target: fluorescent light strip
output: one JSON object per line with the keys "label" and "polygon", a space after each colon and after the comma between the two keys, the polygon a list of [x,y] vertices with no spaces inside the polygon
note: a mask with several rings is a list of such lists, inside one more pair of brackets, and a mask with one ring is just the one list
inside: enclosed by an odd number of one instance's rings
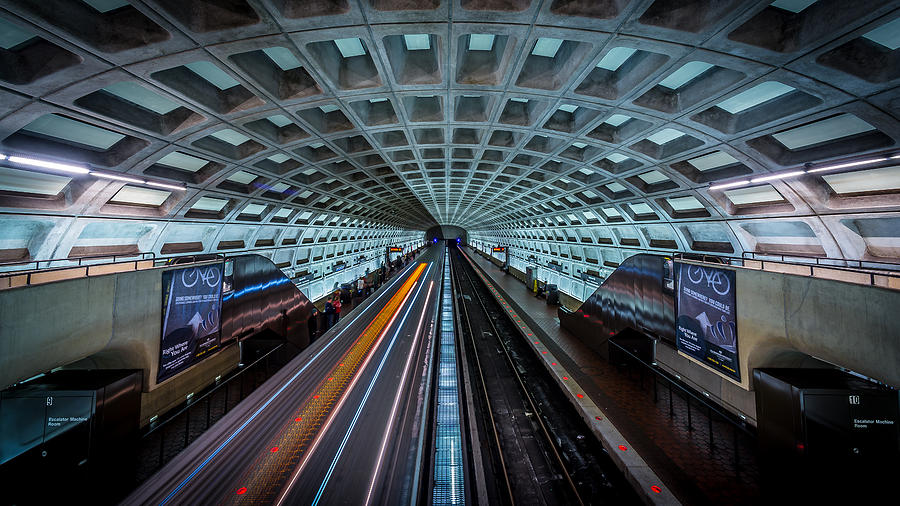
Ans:
{"label": "fluorescent light strip", "polygon": [[185,187],[174,185],[163,183],[148,181],[145,182],[146,185],[156,187],[168,189],[180,191],[186,191],[187,188]]}
{"label": "fluorescent light strip", "polygon": [[754,178],[749,181],[752,183],[756,183],[774,180],[787,178],[796,176],[801,175],[807,172],[803,170],[784,173],[776,174]]}
{"label": "fluorescent light strip", "polygon": [[30,166],[38,167],[47,169],[76,174],[88,174],[90,171],[86,168],[78,166],[63,164],[41,160],[34,159],[17,156],[9,156],[8,160],[13,163]]}
{"label": "fluorescent light strip", "polygon": [[734,182],[715,185],[709,187],[709,190],[716,190],[736,187],[743,186],[750,184],[750,180],[743,180]]}
{"label": "fluorescent light strip", "polygon": [[889,158],[885,157],[881,158],[846,163],[812,169],[807,171],[809,173],[814,173],[858,166],[876,163],[889,160],[888,159],[900,158],[900,155],[896,155]]}
{"label": "fluorescent light strip", "polygon": [[144,180],[131,177],[108,173],[91,171],[90,175],[100,178],[122,181],[140,184],[146,184],[146,181]]}

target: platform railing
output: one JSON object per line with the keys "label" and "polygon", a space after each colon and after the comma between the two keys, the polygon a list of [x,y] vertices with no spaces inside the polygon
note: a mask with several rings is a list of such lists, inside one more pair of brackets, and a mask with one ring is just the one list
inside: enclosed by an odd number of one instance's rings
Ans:
{"label": "platform railing", "polygon": [[[609,344],[628,357],[638,368],[641,389],[643,390],[645,371],[650,373],[653,384],[653,404],[659,403],[659,384],[661,380],[667,387],[668,393],[668,409],[670,418],[675,418],[676,414],[674,402],[676,398],[682,399],[686,405],[686,414],[684,422],[688,431],[693,431],[695,427],[695,415],[705,416],[706,420],[710,450],[714,452],[724,449],[727,445],[723,444],[721,430],[717,445],[714,421],[719,420],[731,427],[731,439],[732,453],[731,458],[735,477],[740,479],[741,469],[740,437],[744,437],[749,448],[755,448],[756,435],[751,426],[743,421],[738,421],[734,416],[722,411],[718,405],[684,385],[669,374],[652,364],[647,363],[614,341],[608,340]],[[692,403],[699,407],[692,410]],[[749,459],[755,455],[747,455]],[[624,364],[613,364],[620,366]]]}
{"label": "platform railing", "polygon": [[[175,264],[180,265],[199,262],[222,261],[227,257],[223,254],[205,254],[157,257],[152,253],[143,253],[130,255],[83,257],[68,259],[46,260],[0,265],[0,284],[0,290],[47,283],[57,281],[148,269]],[[18,270],[7,270],[16,266],[24,266]],[[66,263],[70,264],[54,266],[54,263]],[[29,269],[31,265],[38,267]]]}
{"label": "platform railing", "polygon": [[[235,371],[229,376],[212,385],[199,395],[191,397],[179,408],[173,409],[161,419],[155,420],[142,431],[140,447],[140,464],[136,478],[136,485],[148,478],[188,446],[193,441],[236,406],[248,395],[261,385],[284,364],[271,364],[273,355],[288,344],[282,342],[251,363]],[[244,387],[249,380],[249,388]]]}

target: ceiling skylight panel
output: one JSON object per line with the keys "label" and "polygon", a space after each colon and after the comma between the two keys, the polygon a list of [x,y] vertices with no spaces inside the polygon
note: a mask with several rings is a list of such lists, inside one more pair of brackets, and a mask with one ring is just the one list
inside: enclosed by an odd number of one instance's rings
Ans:
{"label": "ceiling skylight panel", "polygon": [[604,121],[604,123],[609,124],[616,127],[633,118],[629,116],[621,114],[614,114]]}
{"label": "ceiling skylight panel", "polygon": [[552,58],[554,58],[564,40],[559,39],[542,37],[538,39],[531,53],[532,55]]}
{"label": "ceiling skylight panel", "polygon": [[348,58],[357,56],[366,55],[365,50],[360,39],[358,38],[345,38],[343,39],[338,39],[334,40],[336,47],[344,58]]}
{"label": "ceiling skylight panel", "polygon": [[569,113],[573,113],[578,109],[578,105],[568,104],[563,104],[558,107],[559,110]]}
{"label": "ceiling skylight panel", "polygon": [[799,13],[817,1],[818,0],[776,0],[770,4],[771,6],[794,13]]}
{"label": "ceiling skylight panel", "polygon": [[851,114],[842,114],[837,116],[771,135],[788,149],[798,149],[808,146],[861,133],[874,130],[873,126],[861,119]]}
{"label": "ceiling skylight panel", "polygon": [[718,151],[703,156],[688,160],[688,163],[694,166],[697,170],[704,171],[736,163],[739,161],[726,152]]}
{"label": "ceiling skylight panel", "polygon": [[280,128],[288,125],[292,123],[290,119],[283,115],[276,115],[270,116],[266,118],[268,120],[276,126]]}
{"label": "ceiling skylight panel", "polygon": [[291,187],[287,184],[282,182],[278,182],[271,186],[271,190],[275,192],[282,193],[290,188]]}
{"label": "ceiling skylight panel", "polygon": [[255,180],[258,176],[252,174],[245,171],[239,171],[227,178],[227,180],[241,184],[249,184]]}
{"label": "ceiling skylight panel", "polygon": [[23,130],[104,150],[108,149],[121,140],[126,136],[102,128],[93,126],[82,122],[53,114],[47,114],[36,119],[23,128]]}
{"label": "ceiling skylight panel", "polygon": [[107,86],[103,90],[118,97],[161,115],[164,115],[178,108],[178,104],[159,95],[133,82],[124,81]]}
{"label": "ceiling skylight panel", "polygon": [[621,184],[617,182],[613,182],[606,185],[605,185],[607,189],[608,189],[614,193],[618,193],[626,190],[626,187]]}
{"label": "ceiling skylight panel", "polygon": [[233,145],[238,146],[252,139],[245,135],[232,129],[224,129],[219,131],[215,132],[210,135],[223,141]]}
{"label": "ceiling skylight panel", "polygon": [[290,50],[284,47],[277,46],[275,47],[264,48],[263,51],[276,65],[284,71],[292,70],[301,66],[299,61]]}
{"label": "ceiling skylight panel", "polygon": [[692,61],[687,63],[661,81],[658,85],[674,90],[676,90],[703,73],[713,67],[713,65],[705,62],[696,61]]}
{"label": "ceiling skylight panel", "polygon": [[322,112],[326,114],[332,112],[337,111],[339,108],[335,105],[328,104],[328,105],[319,106],[319,108]]}
{"label": "ceiling skylight panel", "polygon": [[203,168],[208,163],[207,161],[193,156],[178,152],[172,152],[160,159],[157,163],[171,167],[177,168],[191,172],[196,172]]}
{"label": "ceiling skylight panel", "polygon": [[51,196],[57,195],[64,190],[71,180],[71,178],[63,176],[20,170],[4,167],[0,167],[0,191],[23,193]]}
{"label": "ceiling skylight panel", "polygon": [[129,5],[128,0],[83,0],[83,2],[87,4],[99,12],[104,13]]}
{"label": "ceiling skylight panel", "polygon": [[426,34],[406,34],[408,35],[403,35],[406,48],[409,51],[422,50],[426,50],[430,49],[430,37]]}
{"label": "ceiling skylight panel", "polygon": [[718,107],[732,114],[736,114],[745,110],[774,99],[796,89],[776,81],[768,81],[755,86],[741,93],[719,103]]}
{"label": "ceiling skylight panel", "polygon": [[157,207],[162,205],[171,194],[171,192],[127,185],[122,187],[109,202],[137,205],[144,205]]}
{"label": "ceiling skylight panel", "polygon": [[652,208],[646,203],[630,203],[629,206],[632,212],[636,215],[640,215],[655,214]]}
{"label": "ceiling skylight panel", "polygon": [[198,61],[184,65],[190,70],[205,80],[223,91],[238,85],[240,83],[217,66],[210,62],[206,61]]}
{"label": "ceiling skylight panel", "polygon": [[657,170],[653,170],[639,175],[637,176],[647,184],[654,184],[670,180],[669,178]]}
{"label": "ceiling skylight panel", "polygon": [[35,35],[0,17],[0,47],[9,50],[25,42],[35,38]]}
{"label": "ceiling skylight panel", "polygon": [[734,205],[748,205],[779,202],[784,200],[782,197],[772,185],[764,185],[725,191],[724,194]]}
{"label": "ceiling skylight panel", "polygon": [[266,209],[266,205],[251,203],[246,206],[242,211],[242,214],[246,214],[258,216]]}
{"label": "ceiling skylight panel", "polygon": [[491,34],[470,34],[469,38],[468,47],[468,51],[488,51],[492,50],[495,38],[495,36]]}
{"label": "ceiling skylight panel", "polygon": [[282,163],[286,161],[291,158],[287,155],[282,153],[276,153],[276,154],[269,156],[268,159],[276,163]]}
{"label": "ceiling skylight panel", "polygon": [[899,17],[879,27],[864,34],[863,37],[881,45],[893,51],[900,48],[900,17]]}
{"label": "ceiling skylight panel", "polygon": [[648,140],[658,145],[663,145],[685,135],[684,133],[678,130],[671,128],[666,128],[647,137],[647,141]]}
{"label": "ceiling skylight panel", "polygon": [[674,212],[688,211],[700,209],[703,209],[703,205],[693,196],[685,196],[681,197],[666,198],[669,205]]}
{"label": "ceiling skylight panel", "polygon": [[900,165],[881,168],[826,175],[821,176],[836,194],[847,194],[884,191],[895,191],[900,190]]}
{"label": "ceiling skylight panel", "polygon": [[609,51],[598,63],[596,67],[611,71],[615,71],[631,57],[636,51],[636,49],[625,47],[616,47]]}

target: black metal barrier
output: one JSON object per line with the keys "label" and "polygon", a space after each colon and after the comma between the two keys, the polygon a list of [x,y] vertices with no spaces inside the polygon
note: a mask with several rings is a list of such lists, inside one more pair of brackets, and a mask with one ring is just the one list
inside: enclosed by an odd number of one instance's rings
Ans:
{"label": "black metal barrier", "polygon": [[[695,414],[706,418],[710,451],[713,452],[727,448],[729,442],[733,449],[732,461],[735,477],[739,479],[741,475],[741,455],[739,451],[740,438],[744,437],[746,446],[753,449],[753,454],[746,456],[751,460],[754,473],[758,473],[755,455],[756,439],[755,430],[745,422],[736,420],[735,417],[722,411],[712,401],[683,385],[669,374],[655,366],[647,363],[610,338],[610,358],[614,355],[612,347],[620,354],[630,360],[614,364],[619,368],[637,365],[641,390],[643,391],[645,371],[649,371],[653,384],[653,404],[659,403],[659,382],[663,381],[667,387],[670,418],[676,418],[675,399],[682,400],[686,408],[685,425],[690,432],[694,430]],[[721,426],[716,432],[716,418],[731,427],[731,434],[724,434]],[[632,379],[631,369],[628,369],[628,377]],[[692,404],[699,405],[692,410]],[[727,441],[730,435],[731,441]]]}
{"label": "black metal barrier", "polygon": [[[298,354],[300,350],[286,342],[282,342],[251,363],[244,366],[189,400],[179,409],[170,412],[165,419],[152,422],[141,435],[138,454],[139,461],[136,476],[135,485],[139,484],[151,476],[233,408],[292,358]],[[282,356],[278,357],[278,352],[288,352]]]}

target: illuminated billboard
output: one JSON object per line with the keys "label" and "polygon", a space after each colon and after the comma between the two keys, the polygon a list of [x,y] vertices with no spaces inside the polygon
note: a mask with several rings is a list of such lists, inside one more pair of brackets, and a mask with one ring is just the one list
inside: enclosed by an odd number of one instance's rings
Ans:
{"label": "illuminated billboard", "polygon": [[678,350],[694,358],[717,371],[740,382],[740,372],[738,358],[738,343],[736,313],[736,282],[734,270],[678,262],[676,264],[677,299],[676,342]]}
{"label": "illuminated billboard", "polygon": [[163,310],[162,333],[157,381],[161,382],[205,358],[219,348],[221,307],[224,265],[220,263],[165,271],[162,275],[163,291]]}

